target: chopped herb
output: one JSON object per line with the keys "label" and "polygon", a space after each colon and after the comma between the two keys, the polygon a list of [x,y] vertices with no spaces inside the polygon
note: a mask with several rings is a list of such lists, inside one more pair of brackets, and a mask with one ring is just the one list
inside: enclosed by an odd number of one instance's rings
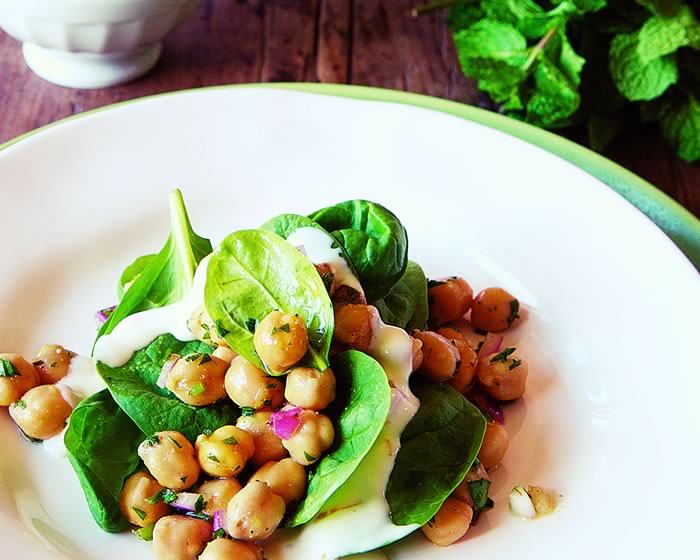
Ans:
{"label": "chopped herb", "polygon": [[204,429],[202,433],[206,436],[208,437],[211,436],[212,432],[212,430],[208,429]]}
{"label": "chopped herb", "polygon": [[522,361],[514,358],[508,369],[510,371],[511,371],[521,365]]}
{"label": "chopped herb", "polygon": [[205,389],[202,383],[199,383],[191,388],[188,393],[189,395],[194,396],[198,396],[204,393]]}
{"label": "chopped herb", "polygon": [[286,324],[281,325],[278,330],[285,333],[290,333],[290,327],[289,323],[284,323]]}
{"label": "chopped herb", "polygon": [[263,401],[263,405],[267,407],[271,406],[272,402],[270,399],[266,399]]}
{"label": "chopped herb", "polygon": [[435,525],[435,516],[433,516],[427,523],[429,527],[433,528]]}
{"label": "chopped herb", "polygon": [[248,318],[247,320],[246,318],[245,324],[246,328],[252,333],[254,333],[256,329],[256,323],[257,323],[256,319],[252,318]]}
{"label": "chopped herb", "polygon": [[229,331],[223,327],[221,320],[216,320],[214,323],[214,327],[219,337],[223,338],[231,331]]}
{"label": "chopped herb", "polygon": [[478,334],[482,336],[484,336],[488,335],[488,331],[479,328],[475,328],[474,330],[476,334]]}
{"label": "chopped herb", "polygon": [[238,444],[238,440],[233,436],[231,436],[227,438],[221,441],[225,444],[228,445],[236,445]]}
{"label": "chopped herb", "polygon": [[429,280],[428,283],[428,289],[444,285],[448,282],[440,280],[439,280]]}
{"label": "chopped herb", "polygon": [[200,512],[206,507],[208,503],[206,499],[205,501],[204,495],[200,494],[196,501],[195,502],[194,506],[195,508],[195,512],[199,513]]}
{"label": "chopped herb", "polygon": [[187,482],[188,476],[182,476],[184,477],[180,477],[180,479],[183,484]]}
{"label": "chopped herb", "polygon": [[54,368],[57,367],[57,362],[53,361],[55,362],[52,362],[49,366],[50,368]]}
{"label": "chopped herb", "polygon": [[201,357],[202,354],[198,353],[194,353],[187,355],[185,358],[186,361],[191,363],[197,360]]}
{"label": "chopped herb", "polygon": [[168,436],[168,438],[177,448],[182,449],[183,447],[178,441],[171,436]]}
{"label": "chopped herb", "polygon": [[317,460],[317,458],[304,451],[304,455],[306,460],[310,462],[313,462]]}
{"label": "chopped herb", "polygon": [[267,389],[273,389],[277,387],[278,386],[277,383],[271,383],[266,386]]}
{"label": "chopped herb", "polygon": [[20,373],[10,360],[3,358],[0,361],[0,377],[12,378],[17,377],[22,375]]}
{"label": "chopped herb", "polygon": [[[165,504],[171,504],[175,502],[178,498],[177,493],[170,489],[163,489],[162,499]],[[184,477],[186,481],[187,477]],[[184,480],[181,479],[183,482],[184,484]]]}
{"label": "chopped herb", "polygon": [[201,328],[205,331],[202,338],[205,340],[211,340],[211,331],[209,325],[205,323],[201,323]]}
{"label": "chopped herb", "polygon": [[162,489],[149,498],[145,500],[151,505],[155,505],[161,501],[163,501],[164,495],[166,493],[166,489]]}
{"label": "chopped herb", "polygon": [[153,537],[154,525],[148,525],[150,526],[143,527],[133,531],[134,534],[141,540],[148,542],[152,541]]}
{"label": "chopped herb", "polygon": [[210,453],[207,457],[210,461],[217,463],[220,463],[220,461],[216,455]]}
{"label": "chopped herb", "polygon": [[200,366],[213,361],[212,357],[208,354],[204,352],[201,356],[199,363]]}
{"label": "chopped herb", "polygon": [[144,520],[146,517],[146,512],[134,506],[132,506],[132,510],[136,513],[141,520]]}
{"label": "chopped herb", "polygon": [[160,444],[160,436],[157,434],[155,434],[146,439],[144,443],[148,446],[154,446]]}
{"label": "chopped herb", "polygon": [[20,399],[13,404],[13,408],[17,408],[26,409],[27,406],[25,401],[21,399]]}
{"label": "chopped herb", "polygon": [[34,360],[32,363],[32,365],[36,367],[40,367],[44,365],[44,360]]}
{"label": "chopped herb", "polygon": [[460,359],[459,358],[456,362],[455,372],[456,370],[456,372],[460,370],[462,364],[462,360]]}
{"label": "chopped herb", "polygon": [[189,517],[206,521],[210,521],[210,516],[204,513],[188,512],[185,515]]}
{"label": "chopped herb", "polygon": [[516,351],[516,348],[513,347],[505,348],[505,349],[493,357],[490,361],[490,363],[500,362],[505,363],[510,355]]}
{"label": "chopped herb", "polygon": [[509,327],[516,319],[520,318],[519,312],[520,304],[517,299],[510,300],[510,316],[506,319]]}
{"label": "chopped herb", "polygon": [[212,537],[214,540],[227,537],[227,533],[226,532],[223,528],[218,529],[212,533]]}
{"label": "chopped herb", "polygon": [[251,407],[241,407],[241,412],[242,416],[254,416],[255,412],[255,409]]}

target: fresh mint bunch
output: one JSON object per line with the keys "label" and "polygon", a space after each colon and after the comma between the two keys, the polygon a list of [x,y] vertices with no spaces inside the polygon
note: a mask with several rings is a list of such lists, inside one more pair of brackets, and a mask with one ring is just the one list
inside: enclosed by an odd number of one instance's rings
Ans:
{"label": "fresh mint bunch", "polygon": [[480,89],[489,95],[502,113],[545,128],[556,129],[586,123],[592,148],[603,149],[616,135],[634,110],[646,121],[657,121],[666,139],[683,160],[692,161],[700,159],[700,4],[697,0],[516,0],[437,0],[420,8],[419,12],[435,7],[450,6],[448,21],[462,68],[467,76],[476,80]]}

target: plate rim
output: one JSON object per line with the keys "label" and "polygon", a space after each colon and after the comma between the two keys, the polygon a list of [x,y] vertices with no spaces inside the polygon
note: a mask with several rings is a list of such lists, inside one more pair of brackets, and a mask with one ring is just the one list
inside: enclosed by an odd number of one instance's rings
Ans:
{"label": "plate rim", "polygon": [[455,101],[405,91],[350,84],[276,82],[272,83],[257,83],[229,84],[185,89],[144,96],[106,105],[60,119],[24,133],[0,145],[0,152],[26,139],[67,122],[126,105],[162,97],[179,95],[202,91],[245,89],[252,88],[283,90],[369,101],[393,103],[412,106],[447,114],[477,123],[510,135],[536,146],[565,160],[593,176],[615,191],[643,213],[673,241],[695,267],[700,269],[700,221],[691,212],[658,188],[620,165],[589,149],[554,133],[497,113]]}

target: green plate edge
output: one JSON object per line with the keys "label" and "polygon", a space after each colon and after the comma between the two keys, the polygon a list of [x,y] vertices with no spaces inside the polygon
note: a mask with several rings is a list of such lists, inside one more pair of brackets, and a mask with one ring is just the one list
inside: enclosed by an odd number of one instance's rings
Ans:
{"label": "green plate edge", "polygon": [[126,101],[80,113],[41,127],[0,145],[1,150],[58,124],[108,109],[147,99],[205,90],[215,90],[239,88],[255,88],[278,89],[371,101],[377,101],[409,105],[445,113],[490,127],[535,145],[566,160],[589,173],[617,192],[642,212],[670,237],[696,267],[700,268],[700,221],[693,214],[667,195],[646,181],[621,166],[586,148],[553,133],[490,111],[448,100],[414,93],[373,87],[341,84],[297,83],[274,83],[234,84],[168,92]]}

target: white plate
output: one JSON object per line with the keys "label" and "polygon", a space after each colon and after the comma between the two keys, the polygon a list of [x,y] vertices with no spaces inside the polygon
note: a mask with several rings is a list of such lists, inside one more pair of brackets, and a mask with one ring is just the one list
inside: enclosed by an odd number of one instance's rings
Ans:
{"label": "white plate", "polygon": [[[700,287],[696,271],[664,234],[632,206],[593,177],[550,154],[507,135],[461,119],[410,106],[260,89],[188,92],[126,105],[50,128],[0,152],[2,271],[0,275],[0,346],[32,355],[41,343],[58,342],[85,354],[92,348],[95,310],[115,302],[117,275],[134,256],[159,249],[167,234],[167,192],[175,186],[183,189],[195,230],[217,241],[232,230],[254,226],[280,212],[306,213],[337,201],[363,196],[385,204],[403,220],[410,235],[410,254],[432,275],[461,274],[477,289],[496,284],[511,290],[527,307],[528,321],[512,335],[531,361],[531,381],[524,402],[507,411],[513,445],[495,476],[495,506],[458,546],[434,549],[419,538],[389,551],[391,559],[513,558],[517,554],[549,559],[686,557],[694,545],[697,519],[700,415],[694,401],[700,389],[695,351],[700,313]],[[20,439],[4,412],[0,418],[0,533],[4,558],[151,559],[150,548],[129,535],[105,535],[94,525],[70,467]],[[543,485],[562,494],[560,511],[535,523],[519,521],[507,513],[506,496],[514,483]]]}

